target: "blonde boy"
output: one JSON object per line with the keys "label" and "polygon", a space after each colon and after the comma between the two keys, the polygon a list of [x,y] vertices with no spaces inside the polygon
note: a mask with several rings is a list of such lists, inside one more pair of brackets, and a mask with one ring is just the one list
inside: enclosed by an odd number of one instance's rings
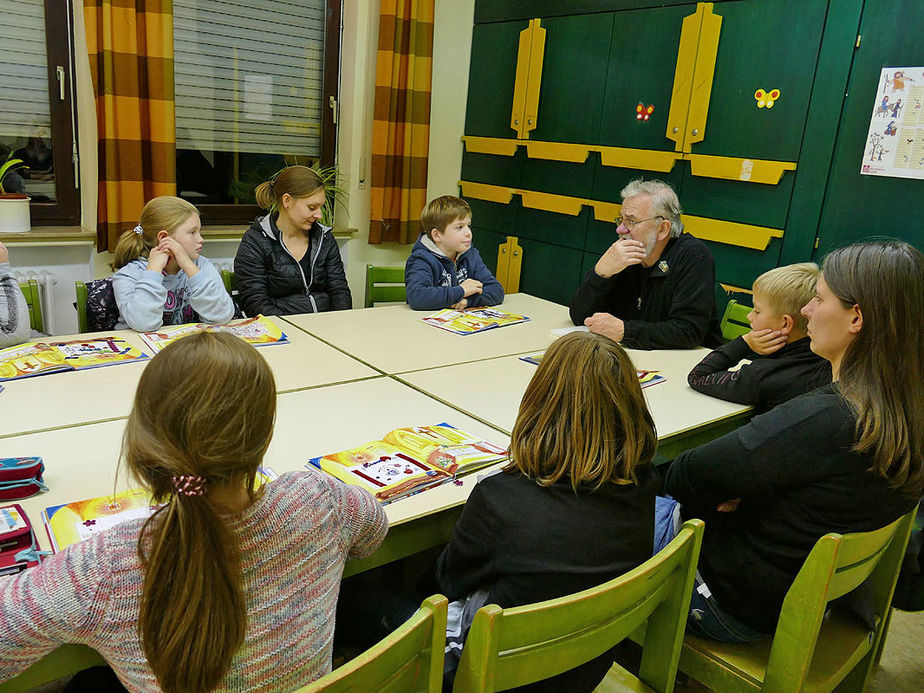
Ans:
{"label": "blonde boy", "polygon": [[[758,414],[767,411],[779,404],[831,381],[830,364],[810,351],[805,319],[800,310],[814,295],[819,269],[815,263],[799,263],[773,269],[759,276],[753,284],[753,308],[747,317],[751,327],[750,332],[714,350],[689,373],[688,382],[693,389],[724,400],[753,405]],[[743,358],[750,361],[731,371]]]}
{"label": "blonde boy", "polygon": [[405,278],[408,304],[415,310],[461,309],[473,306],[490,306],[502,303],[504,296],[503,288],[484,264],[477,249],[472,246],[471,213],[469,205],[461,198],[447,195],[435,198],[421,212],[421,232],[406,263]]}

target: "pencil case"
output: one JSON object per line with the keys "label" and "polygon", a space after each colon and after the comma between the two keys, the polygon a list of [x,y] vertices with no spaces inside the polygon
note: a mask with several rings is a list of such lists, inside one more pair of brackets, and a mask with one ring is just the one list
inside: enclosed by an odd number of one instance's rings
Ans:
{"label": "pencil case", "polygon": [[43,481],[44,464],[41,457],[13,457],[11,458],[0,458],[0,502],[5,501],[24,499],[48,490]]}
{"label": "pencil case", "polygon": [[38,565],[49,552],[39,551],[32,525],[20,505],[14,504],[0,507],[0,577],[19,573],[28,568]]}

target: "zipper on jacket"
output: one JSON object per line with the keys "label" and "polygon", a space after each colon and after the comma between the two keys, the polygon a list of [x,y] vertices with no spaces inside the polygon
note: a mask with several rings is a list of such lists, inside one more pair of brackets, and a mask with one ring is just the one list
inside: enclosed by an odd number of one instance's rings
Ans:
{"label": "zipper on jacket", "polygon": [[[325,232],[322,228],[317,251],[311,263],[311,284],[313,284],[313,278],[316,261],[319,257],[324,240]],[[312,295],[309,294],[309,298],[314,308],[314,312],[318,312],[316,303]],[[309,232],[309,240],[310,238],[310,230]],[[309,246],[309,252],[310,250],[310,244]]]}
{"label": "zipper on jacket", "polygon": [[[280,244],[286,251],[294,261],[302,279],[306,295],[308,296],[313,308],[313,312],[318,312],[316,303],[309,290],[309,285],[306,281],[304,273],[299,261],[296,260],[285,244],[281,229],[280,232],[280,236],[279,240]],[[308,252],[310,252],[310,231],[309,234],[309,248]],[[312,281],[313,279],[313,262],[312,264]]]}

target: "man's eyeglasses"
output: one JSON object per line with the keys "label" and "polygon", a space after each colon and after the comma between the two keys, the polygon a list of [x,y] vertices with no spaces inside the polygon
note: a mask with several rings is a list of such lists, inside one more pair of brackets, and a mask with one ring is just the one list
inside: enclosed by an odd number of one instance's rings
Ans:
{"label": "man's eyeglasses", "polygon": [[658,219],[665,219],[661,214],[653,217],[641,220],[637,220],[627,219],[620,216],[616,217],[617,228],[621,225],[630,230],[634,230],[639,225],[647,221]]}

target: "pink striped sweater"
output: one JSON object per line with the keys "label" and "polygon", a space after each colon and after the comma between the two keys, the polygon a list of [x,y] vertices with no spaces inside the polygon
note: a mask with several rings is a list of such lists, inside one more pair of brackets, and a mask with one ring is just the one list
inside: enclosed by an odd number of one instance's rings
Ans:
{"label": "pink striped sweater", "polygon": [[[240,540],[248,618],[246,636],[219,691],[269,690],[290,692],[331,671],[334,618],[341,576],[347,558],[370,555],[384,539],[388,524],[381,505],[368,493],[314,471],[288,473],[269,484],[254,506],[227,518]],[[135,545],[143,520],[124,523],[53,556],[42,565],[0,582],[0,682],[14,676],[63,643],[84,643],[100,652],[130,691],[160,691],[142,651],[137,628],[143,576]]]}

